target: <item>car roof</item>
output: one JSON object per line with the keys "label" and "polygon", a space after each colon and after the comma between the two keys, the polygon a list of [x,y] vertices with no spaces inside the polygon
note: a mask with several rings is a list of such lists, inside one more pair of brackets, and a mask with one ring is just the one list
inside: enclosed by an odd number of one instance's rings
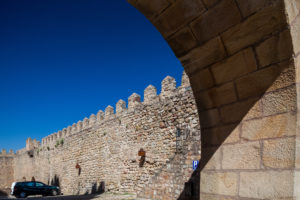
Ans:
{"label": "car roof", "polygon": [[41,183],[46,185],[46,184],[39,181],[24,181],[20,182],[13,182],[16,183],[29,183],[33,182],[37,183]]}

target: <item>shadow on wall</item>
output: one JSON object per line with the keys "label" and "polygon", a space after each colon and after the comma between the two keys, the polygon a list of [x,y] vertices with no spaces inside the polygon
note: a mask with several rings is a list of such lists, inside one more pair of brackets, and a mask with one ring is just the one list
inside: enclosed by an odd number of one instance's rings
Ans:
{"label": "shadow on wall", "polygon": [[[224,142],[235,130],[239,128],[239,124],[248,113],[252,109],[256,109],[257,105],[261,103],[260,101],[263,97],[267,90],[271,87],[274,82],[278,78],[280,74],[285,72],[289,66],[294,66],[288,60],[283,66],[282,63],[276,65],[270,66],[265,70],[271,70],[272,72],[265,78],[264,83],[259,85],[259,89],[253,90],[251,97],[239,100],[233,103],[229,104],[225,106],[216,106],[212,109],[207,110],[203,110],[207,105],[202,104],[207,100],[201,101],[201,97],[197,98],[198,102],[197,103],[201,129],[201,157],[198,168],[194,172],[190,178],[188,182],[185,183],[184,189],[179,196],[178,200],[200,200],[200,181],[201,179],[200,174],[203,170],[207,164]],[[250,81],[246,84],[251,85],[254,83]],[[194,90],[194,95],[197,95]]]}
{"label": "shadow on wall", "polygon": [[[222,145],[226,141],[233,139],[233,134],[238,131],[236,142],[240,141],[241,137],[240,133],[241,129],[240,124],[243,119],[262,119],[264,114],[256,114],[259,113],[263,113],[261,108],[265,108],[264,112],[269,112],[269,115],[274,115],[280,113],[293,112],[293,105],[285,105],[293,102],[293,97],[287,97],[296,93],[294,85],[288,83],[289,81],[294,83],[294,80],[281,80],[284,75],[289,71],[293,71],[294,65],[289,59],[287,59],[280,62],[274,63],[262,69],[258,69],[254,72],[242,78],[229,82],[227,86],[236,84],[237,90],[241,93],[237,93],[234,88],[232,92],[227,88],[226,95],[216,94],[218,89],[219,89],[225,85],[216,86],[208,91],[202,91],[200,92],[193,89],[194,95],[196,97],[201,129],[201,159],[199,163],[198,169],[194,172],[189,180],[185,185],[183,190],[178,199],[183,200],[187,199],[198,200],[200,199],[200,174],[205,168],[216,152]],[[275,102],[279,105],[284,104],[285,110],[281,111],[274,103]],[[280,88],[277,84],[278,80],[288,84]],[[222,103],[226,98],[236,99],[228,103]],[[249,116],[253,114],[257,116]],[[249,121],[246,123],[250,123],[253,121]],[[245,91],[242,91],[243,86]],[[287,96],[286,98],[282,96]],[[277,97],[277,99],[272,98]]]}
{"label": "shadow on wall", "polygon": [[58,176],[56,174],[52,180],[51,179],[51,184],[52,186],[56,186],[60,187],[60,181]]}
{"label": "shadow on wall", "polygon": [[188,182],[185,183],[184,188],[182,192],[178,198],[178,200],[199,200],[200,198],[200,171],[199,166],[193,173],[191,176],[191,177]]}
{"label": "shadow on wall", "polygon": [[90,193],[89,191],[86,191],[84,195],[93,194],[95,195],[96,194],[98,195],[104,193],[105,191],[105,183],[104,181],[100,182],[99,187],[97,183],[93,183],[92,186]]}
{"label": "shadow on wall", "polygon": [[0,197],[4,197],[8,196],[7,192],[0,190]]}
{"label": "shadow on wall", "polygon": [[97,183],[93,183],[92,189],[91,192],[93,194],[101,194],[105,192],[105,183],[103,180],[102,183],[101,181],[99,185],[97,188]]}

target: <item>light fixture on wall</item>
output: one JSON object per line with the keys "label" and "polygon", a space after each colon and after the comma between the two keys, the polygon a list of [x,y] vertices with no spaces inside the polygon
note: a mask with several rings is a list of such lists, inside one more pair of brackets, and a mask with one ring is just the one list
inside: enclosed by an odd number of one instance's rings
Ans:
{"label": "light fixture on wall", "polygon": [[142,156],[141,157],[139,161],[139,167],[143,167],[144,163],[145,163],[145,159],[146,153],[143,149],[142,147],[138,152],[138,156]]}
{"label": "light fixture on wall", "polygon": [[146,154],[146,152],[142,149],[144,148],[140,148],[140,150],[138,152],[138,156],[145,156]]}
{"label": "light fixture on wall", "polygon": [[78,169],[78,177],[81,173],[81,167],[78,163],[77,161],[75,168]]}
{"label": "light fixture on wall", "polygon": [[79,164],[77,162],[75,168],[78,169],[80,169],[81,168]]}

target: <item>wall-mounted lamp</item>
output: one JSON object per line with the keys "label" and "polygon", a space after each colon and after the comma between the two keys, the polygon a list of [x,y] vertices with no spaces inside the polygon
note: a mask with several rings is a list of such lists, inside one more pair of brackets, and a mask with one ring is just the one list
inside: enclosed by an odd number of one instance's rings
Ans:
{"label": "wall-mounted lamp", "polygon": [[144,163],[145,163],[145,159],[146,153],[143,149],[142,147],[138,152],[138,156],[142,156],[141,157],[139,161],[139,167],[143,167]]}
{"label": "wall-mounted lamp", "polygon": [[77,162],[75,168],[78,169],[78,175],[82,174],[81,173],[81,167]]}

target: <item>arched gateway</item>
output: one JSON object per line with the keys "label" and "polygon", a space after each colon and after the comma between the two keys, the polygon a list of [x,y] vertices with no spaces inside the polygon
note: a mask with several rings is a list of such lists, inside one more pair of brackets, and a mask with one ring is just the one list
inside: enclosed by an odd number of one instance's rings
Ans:
{"label": "arched gateway", "polygon": [[129,0],[130,3],[144,14],[160,32],[181,62],[190,79],[191,84],[197,104],[199,113],[202,133],[202,157],[200,163],[200,196],[201,200],[221,199],[300,199],[300,161],[299,157],[300,147],[297,101],[300,60],[300,0]]}

